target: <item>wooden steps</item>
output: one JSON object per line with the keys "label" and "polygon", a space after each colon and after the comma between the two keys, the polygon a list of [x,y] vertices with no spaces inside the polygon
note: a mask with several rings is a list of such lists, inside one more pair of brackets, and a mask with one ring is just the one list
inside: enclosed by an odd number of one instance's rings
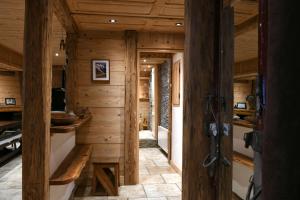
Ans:
{"label": "wooden steps", "polygon": [[80,175],[83,169],[86,165],[90,157],[92,150],[92,146],[90,145],[78,145],[73,148],[73,149],[67,156],[58,168],[51,177],[50,180],[50,185],[64,185],[72,182],[79,178]]}

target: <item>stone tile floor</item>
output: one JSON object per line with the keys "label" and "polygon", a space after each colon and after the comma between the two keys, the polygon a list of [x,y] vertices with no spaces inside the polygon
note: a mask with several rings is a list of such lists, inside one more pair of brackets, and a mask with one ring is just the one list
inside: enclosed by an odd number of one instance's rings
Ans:
{"label": "stone tile floor", "polygon": [[[181,176],[176,173],[169,165],[166,157],[162,154],[158,148],[144,148],[140,150],[140,158],[139,162],[140,168],[140,184],[133,186],[121,186],[119,190],[120,197],[94,197],[90,196],[82,197],[75,197],[74,200],[181,200]],[[21,200],[22,189],[22,166],[21,155],[4,166],[0,168],[0,200]],[[89,195],[90,188],[87,188],[87,195]]]}
{"label": "stone tile floor", "polygon": [[3,200],[20,200],[22,199],[21,194],[22,196],[22,161],[21,156],[18,156],[18,157],[14,159],[7,164],[1,167],[0,168],[0,199]]}
{"label": "stone tile floor", "polygon": [[[158,148],[141,148],[140,151],[140,158],[139,162],[140,170],[140,184],[133,186],[121,186],[119,189],[119,197],[94,197],[90,196],[84,197],[75,197],[74,200],[181,200],[181,176],[175,172],[173,168],[169,166],[167,158],[162,154]],[[90,188],[86,188],[87,195],[90,191]]]}
{"label": "stone tile floor", "polygon": [[146,139],[151,140],[155,140],[153,135],[151,131],[149,130],[141,130],[143,131],[139,131],[139,139],[141,140]]}

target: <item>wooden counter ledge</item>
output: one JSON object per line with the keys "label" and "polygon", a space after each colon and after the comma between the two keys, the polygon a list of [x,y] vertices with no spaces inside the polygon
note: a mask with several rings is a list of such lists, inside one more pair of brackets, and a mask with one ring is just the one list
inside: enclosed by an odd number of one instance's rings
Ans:
{"label": "wooden counter ledge", "polygon": [[68,133],[74,131],[78,128],[80,127],[90,120],[92,116],[91,115],[87,115],[89,116],[86,116],[82,119],[80,119],[76,120],[73,124],[64,126],[51,126],[50,131],[51,134],[55,134]]}

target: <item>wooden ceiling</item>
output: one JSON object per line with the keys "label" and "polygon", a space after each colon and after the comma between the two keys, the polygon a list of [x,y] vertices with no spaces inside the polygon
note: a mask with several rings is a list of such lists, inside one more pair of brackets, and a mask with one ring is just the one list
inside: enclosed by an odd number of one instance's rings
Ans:
{"label": "wooden ceiling", "polygon": [[[176,23],[183,23],[184,19],[184,0],[66,0],[69,6],[72,14],[79,29],[80,30],[124,30],[153,31],[183,32],[183,26],[176,26]],[[113,24],[108,21],[113,18],[118,22]]]}
{"label": "wooden ceiling", "polygon": [[[114,30],[119,31],[131,29],[141,31],[179,32],[184,32],[184,26],[176,26],[176,23],[184,23],[184,0],[65,0],[69,8],[72,16],[77,26],[79,31],[100,30]],[[252,28],[236,36],[235,43],[235,58],[236,62],[257,57],[258,41],[257,27],[253,29],[249,24],[256,20],[258,12],[258,5],[257,0],[225,0],[230,2],[234,5],[235,11],[235,22],[236,32],[240,29],[246,26]],[[24,0],[0,0],[0,43],[9,48],[21,53],[23,52],[23,37],[24,15]],[[53,48],[53,63],[57,65],[63,64],[65,60],[64,52],[59,52],[59,44],[62,37],[63,28],[54,15],[53,26],[54,35],[52,44]],[[110,23],[109,19],[115,19],[117,23]],[[61,54],[59,57],[54,56],[57,51]]]}
{"label": "wooden ceiling", "polygon": [[[66,0],[70,9],[71,14],[75,21],[79,30],[81,31],[100,30],[109,30],[122,31],[130,29],[134,30],[143,31],[179,32],[184,32],[184,26],[176,26],[176,23],[184,23],[184,0]],[[235,26],[237,30],[242,29],[254,20],[257,18],[258,12],[258,4],[257,0],[231,0],[232,3],[235,9]],[[235,51],[235,60],[239,61],[252,58],[257,56],[257,29],[255,32],[252,26],[250,32],[242,33],[236,38]],[[117,23],[109,23],[110,19],[115,19]]]}
{"label": "wooden ceiling", "polygon": [[[1,44],[23,55],[23,44],[24,22],[25,0],[1,0],[0,3],[0,44]],[[53,64],[58,65],[64,64],[65,60],[65,53],[59,50],[59,45],[63,34],[65,35],[64,31],[54,14],[53,23],[53,38],[52,42],[53,54]],[[55,52],[59,52],[59,56],[55,56]]]}

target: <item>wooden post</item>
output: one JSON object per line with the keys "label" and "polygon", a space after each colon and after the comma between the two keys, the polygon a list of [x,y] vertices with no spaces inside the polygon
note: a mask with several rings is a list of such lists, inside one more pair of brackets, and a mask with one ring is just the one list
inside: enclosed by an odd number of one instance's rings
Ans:
{"label": "wooden post", "polygon": [[[220,82],[220,95],[224,100],[225,106],[221,109],[220,113],[221,121],[231,125],[229,133],[229,136],[224,136],[221,141],[221,152],[222,156],[225,156],[232,164],[233,148],[233,128],[232,124],[233,108],[233,79],[234,57],[234,12],[233,7],[229,6],[224,8],[222,18],[223,23],[222,24],[223,29],[222,40],[222,66],[220,72],[221,81]],[[232,200],[232,166],[226,166],[222,164],[219,166],[218,187],[218,200]]]}
{"label": "wooden post", "polygon": [[299,10],[296,5],[297,1],[285,1],[275,0],[273,1],[268,1],[268,25],[267,36],[268,40],[267,51],[267,105],[264,132],[262,174],[263,183],[262,190],[263,194],[262,199],[267,200],[299,199],[299,192],[300,184],[299,179],[300,175],[299,166],[299,137],[300,123],[299,114],[300,110],[299,106],[295,106],[294,102],[297,102],[300,90],[299,77],[299,70],[300,62],[299,58],[300,52],[299,45],[300,41],[299,15]]}
{"label": "wooden post", "polygon": [[[185,200],[231,200],[232,167],[225,168],[221,162],[217,163],[218,169],[214,178],[210,178],[208,174],[208,170],[201,165],[209,153],[210,147],[210,140],[205,131],[205,126],[212,121],[205,115],[207,108],[207,101],[209,93],[216,96],[224,96],[227,108],[223,109],[220,105],[216,110],[218,119],[219,117],[223,123],[231,123],[232,113],[232,82],[233,76],[232,72],[233,62],[233,12],[231,8],[226,8],[222,17],[221,12],[221,1],[201,0],[185,0],[185,39],[185,51],[184,78],[185,82],[184,87],[184,108],[183,131],[183,191],[182,198]],[[223,137],[221,143],[221,153],[230,160],[232,155],[232,135],[227,138]],[[229,27],[223,27],[220,32],[219,20],[224,16],[223,23]],[[220,54],[222,39],[224,40],[223,46],[224,56]],[[219,70],[219,63],[223,63],[223,68]],[[221,31],[225,33],[221,37]]]}
{"label": "wooden post", "polygon": [[75,111],[76,107],[76,95],[77,75],[76,57],[77,55],[77,34],[73,33],[67,33],[66,45],[66,49],[67,59],[68,60],[66,68],[66,108],[67,112],[70,112]]}
{"label": "wooden post", "polygon": [[38,1],[26,0],[25,7],[25,19],[24,42],[24,65],[23,78],[24,105],[23,116],[22,159],[23,165],[22,188],[23,200],[31,200],[36,199],[45,200],[49,199],[49,176],[50,132],[51,80],[52,82],[51,61],[52,57],[51,52],[52,18],[53,12],[52,10],[53,4],[52,0],[40,0]]}
{"label": "wooden post", "polygon": [[125,35],[126,41],[126,81],[125,88],[126,92],[125,99],[125,184],[130,185],[137,184],[139,178],[138,174],[139,166],[139,160],[138,131],[138,127],[137,123],[138,119],[137,110],[138,101],[137,96],[138,75],[137,64],[137,31],[126,31]]}

